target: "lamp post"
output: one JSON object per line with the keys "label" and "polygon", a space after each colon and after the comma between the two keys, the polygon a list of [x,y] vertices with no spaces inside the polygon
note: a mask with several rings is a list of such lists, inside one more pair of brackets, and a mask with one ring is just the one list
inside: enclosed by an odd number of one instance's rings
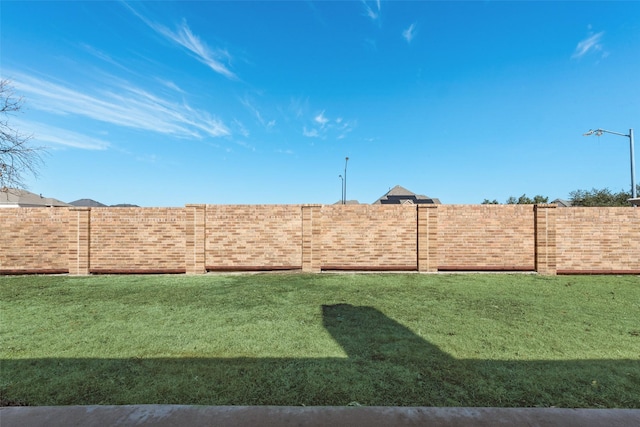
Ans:
{"label": "lamp post", "polygon": [[633,129],[629,129],[629,134],[625,134],[611,131],[600,129],[590,130],[582,136],[589,136],[593,135],[600,136],[604,133],[608,133],[621,136],[628,137],[630,144],[630,153],[631,175],[631,194],[633,199],[637,198],[635,175],[634,147]]}
{"label": "lamp post", "polygon": [[339,175],[339,177],[341,180],[341,204],[344,204],[344,179],[342,175]]}
{"label": "lamp post", "polygon": [[346,204],[347,198],[347,166],[349,158],[350,157],[346,157],[345,159],[345,163],[344,178],[343,204]]}

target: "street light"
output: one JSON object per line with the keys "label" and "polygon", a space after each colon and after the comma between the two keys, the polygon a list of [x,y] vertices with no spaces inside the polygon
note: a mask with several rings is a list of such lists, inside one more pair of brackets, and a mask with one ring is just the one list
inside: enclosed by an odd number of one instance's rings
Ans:
{"label": "street light", "polygon": [[347,165],[349,158],[350,157],[346,157],[345,160],[344,180],[343,204],[346,204],[347,198]]}
{"label": "street light", "polygon": [[632,198],[635,199],[637,198],[635,175],[634,147],[633,129],[629,129],[629,134],[625,134],[606,130],[598,128],[600,129],[590,130],[582,136],[589,136],[593,135],[600,136],[604,133],[608,133],[621,136],[628,137],[630,142],[630,153],[631,175],[631,190]]}
{"label": "street light", "polygon": [[339,177],[341,180],[341,204],[344,204],[344,179],[342,175],[339,175]]}

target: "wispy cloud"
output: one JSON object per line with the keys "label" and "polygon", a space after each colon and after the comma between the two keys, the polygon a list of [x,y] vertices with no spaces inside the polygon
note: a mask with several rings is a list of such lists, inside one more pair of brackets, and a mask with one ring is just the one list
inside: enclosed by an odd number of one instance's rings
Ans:
{"label": "wispy cloud", "polygon": [[409,27],[402,32],[402,36],[409,44],[413,40],[417,32],[415,23],[412,23]]}
{"label": "wispy cloud", "polygon": [[376,0],[374,5],[373,7],[368,4],[366,0],[362,0],[362,3],[364,7],[365,12],[365,16],[366,16],[370,19],[375,22],[378,22],[380,18],[381,7],[381,3],[380,0]]}
{"label": "wispy cloud", "polygon": [[249,130],[245,127],[243,123],[237,119],[234,119],[232,123],[233,127],[237,130],[239,134],[246,138],[247,138],[251,135],[250,134]]}
{"label": "wispy cloud", "polygon": [[314,128],[308,130],[306,126],[303,126],[303,136],[308,137],[318,137],[320,136],[318,130]]}
{"label": "wispy cloud", "polygon": [[311,138],[318,138],[325,139],[329,137],[334,137],[337,139],[343,139],[356,127],[356,121],[352,120],[346,120],[342,117],[338,117],[334,119],[327,117],[324,110],[323,111],[315,115],[310,126],[303,126],[303,136]]}
{"label": "wispy cloud", "polygon": [[265,119],[259,109],[255,106],[255,102],[247,96],[240,99],[241,104],[255,116],[257,121],[261,124],[264,128],[269,129],[273,128],[276,124],[276,119],[269,120]]}
{"label": "wispy cloud", "polygon": [[110,56],[106,53],[92,46],[85,43],[80,44],[81,49],[82,49],[94,57],[98,59],[130,73],[131,71],[130,69],[117,61]]}
{"label": "wispy cloud", "polygon": [[158,78],[156,80],[168,88],[185,95],[185,91],[172,81],[171,81]]}
{"label": "wispy cloud", "polygon": [[305,113],[308,109],[308,99],[304,98],[291,98],[287,110],[288,113],[293,115],[294,119],[299,119],[303,117]]}
{"label": "wispy cloud", "polygon": [[325,112],[323,111],[314,117],[314,121],[322,127],[324,127],[327,123],[329,120],[324,115]]}
{"label": "wispy cloud", "polygon": [[172,100],[161,98],[133,85],[108,86],[92,92],[90,87],[80,91],[64,85],[21,73],[14,73],[14,87],[29,98],[29,105],[39,110],[61,115],[73,115],[90,118],[104,123],[185,138],[200,138],[204,136],[217,137],[229,135],[230,131],[222,121],[205,111],[197,110],[184,103],[180,104]]}
{"label": "wispy cloud", "polygon": [[[574,52],[571,59],[577,59],[581,58],[591,52],[597,52],[603,50],[603,44],[601,43],[604,33],[604,31],[594,34],[593,34],[582,40],[578,43]],[[606,56],[606,53],[603,54]]]}
{"label": "wispy cloud", "polygon": [[33,121],[16,120],[15,123],[19,129],[28,129],[33,136],[33,140],[39,144],[46,143],[63,146],[89,150],[104,150],[111,146],[109,142],[99,138],[92,137],[79,133]]}
{"label": "wispy cloud", "polygon": [[230,79],[238,79],[237,75],[231,71],[224,61],[228,63],[231,59],[231,55],[224,49],[212,49],[196,35],[192,32],[184,19],[175,31],[150,20],[125,3],[126,7],[152,29],[159,34],[189,51],[191,55],[214,71]]}

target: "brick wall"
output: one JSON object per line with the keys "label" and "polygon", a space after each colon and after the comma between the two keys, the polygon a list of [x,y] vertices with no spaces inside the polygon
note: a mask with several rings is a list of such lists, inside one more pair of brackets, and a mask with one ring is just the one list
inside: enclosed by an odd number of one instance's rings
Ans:
{"label": "brick wall", "polygon": [[440,270],[535,270],[534,223],[534,205],[442,205],[437,207],[438,213],[438,240],[439,262],[438,266]]}
{"label": "brick wall", "polygon": [[247,270],[302,269],[302,207],[298,205],[208,205],[206,209],[205,265],[207,270]]}
{"label": "brick wall", "polygon": [[627,273],[634,272],[640,275],[640,208],[576,208],[557,209],[557,270],[561,273]]}
{"label": "brick wall", "polygon": [[640,208],[557,208],[553,205],[360,205],[189,205],[179,208],[0,208],[0,274],[45,273],[87,274],[94,273],[176,273],[201,274],[207,271],[276,270],[288,269],[315,272],[323,270],[408,270],[426,272],[460,270],[535,270],[542,274],[601,273],[640,274]]}
{"label": "brick wall", "polygon": [[328,205],[321,208],[322,217],[321,236],[322,257],[321,262],[323,269],[336,270],[351,270],[355,269],[370,270],[415,270],[417,266],[417,211],[415,206],[397,205]]}
{"label": "brick wall", "polygon": [[0,212],[0,273],[68,273],[68,259],[69,213],[68,209],[44,208],[2,208]]}
{"label": "brick wall", "polygon": [[90,264],[89,271],[93,273],[123,273],[127,272],[154,273],[185,272],[185,248],[184,209],[180,208],[92,208],[90,218]]}

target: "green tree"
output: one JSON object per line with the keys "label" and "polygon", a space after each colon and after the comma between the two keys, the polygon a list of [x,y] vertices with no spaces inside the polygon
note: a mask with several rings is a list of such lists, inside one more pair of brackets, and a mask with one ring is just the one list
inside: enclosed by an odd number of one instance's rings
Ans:
{"label": "green tree", "polygon": [[548,198],[540,195],[536,195],[533,199],[523,194],[517,199],[513,196],[511,196],[507,199],[506,204],[541,204],[548,203]]}
{"label": "green tree", "polygon": [[[601,189],[597,189],[593,188],[592,190],[578,190],[572,191],[569,195],[572,206],[598,207],[613,206],[629,206],[630,204],[628,200],[631,198],[631,193],[621,190],[620,192],[614,193],[607,188]],[[637,188],[640,192],[640,185],[637,185]]]}
{"label": "green tree", "polygon": [[500,203],[495,199],[492,200],[484,199],[482,203],[482,204],[486,205],[487,204],[494,204],[496,205]]}

